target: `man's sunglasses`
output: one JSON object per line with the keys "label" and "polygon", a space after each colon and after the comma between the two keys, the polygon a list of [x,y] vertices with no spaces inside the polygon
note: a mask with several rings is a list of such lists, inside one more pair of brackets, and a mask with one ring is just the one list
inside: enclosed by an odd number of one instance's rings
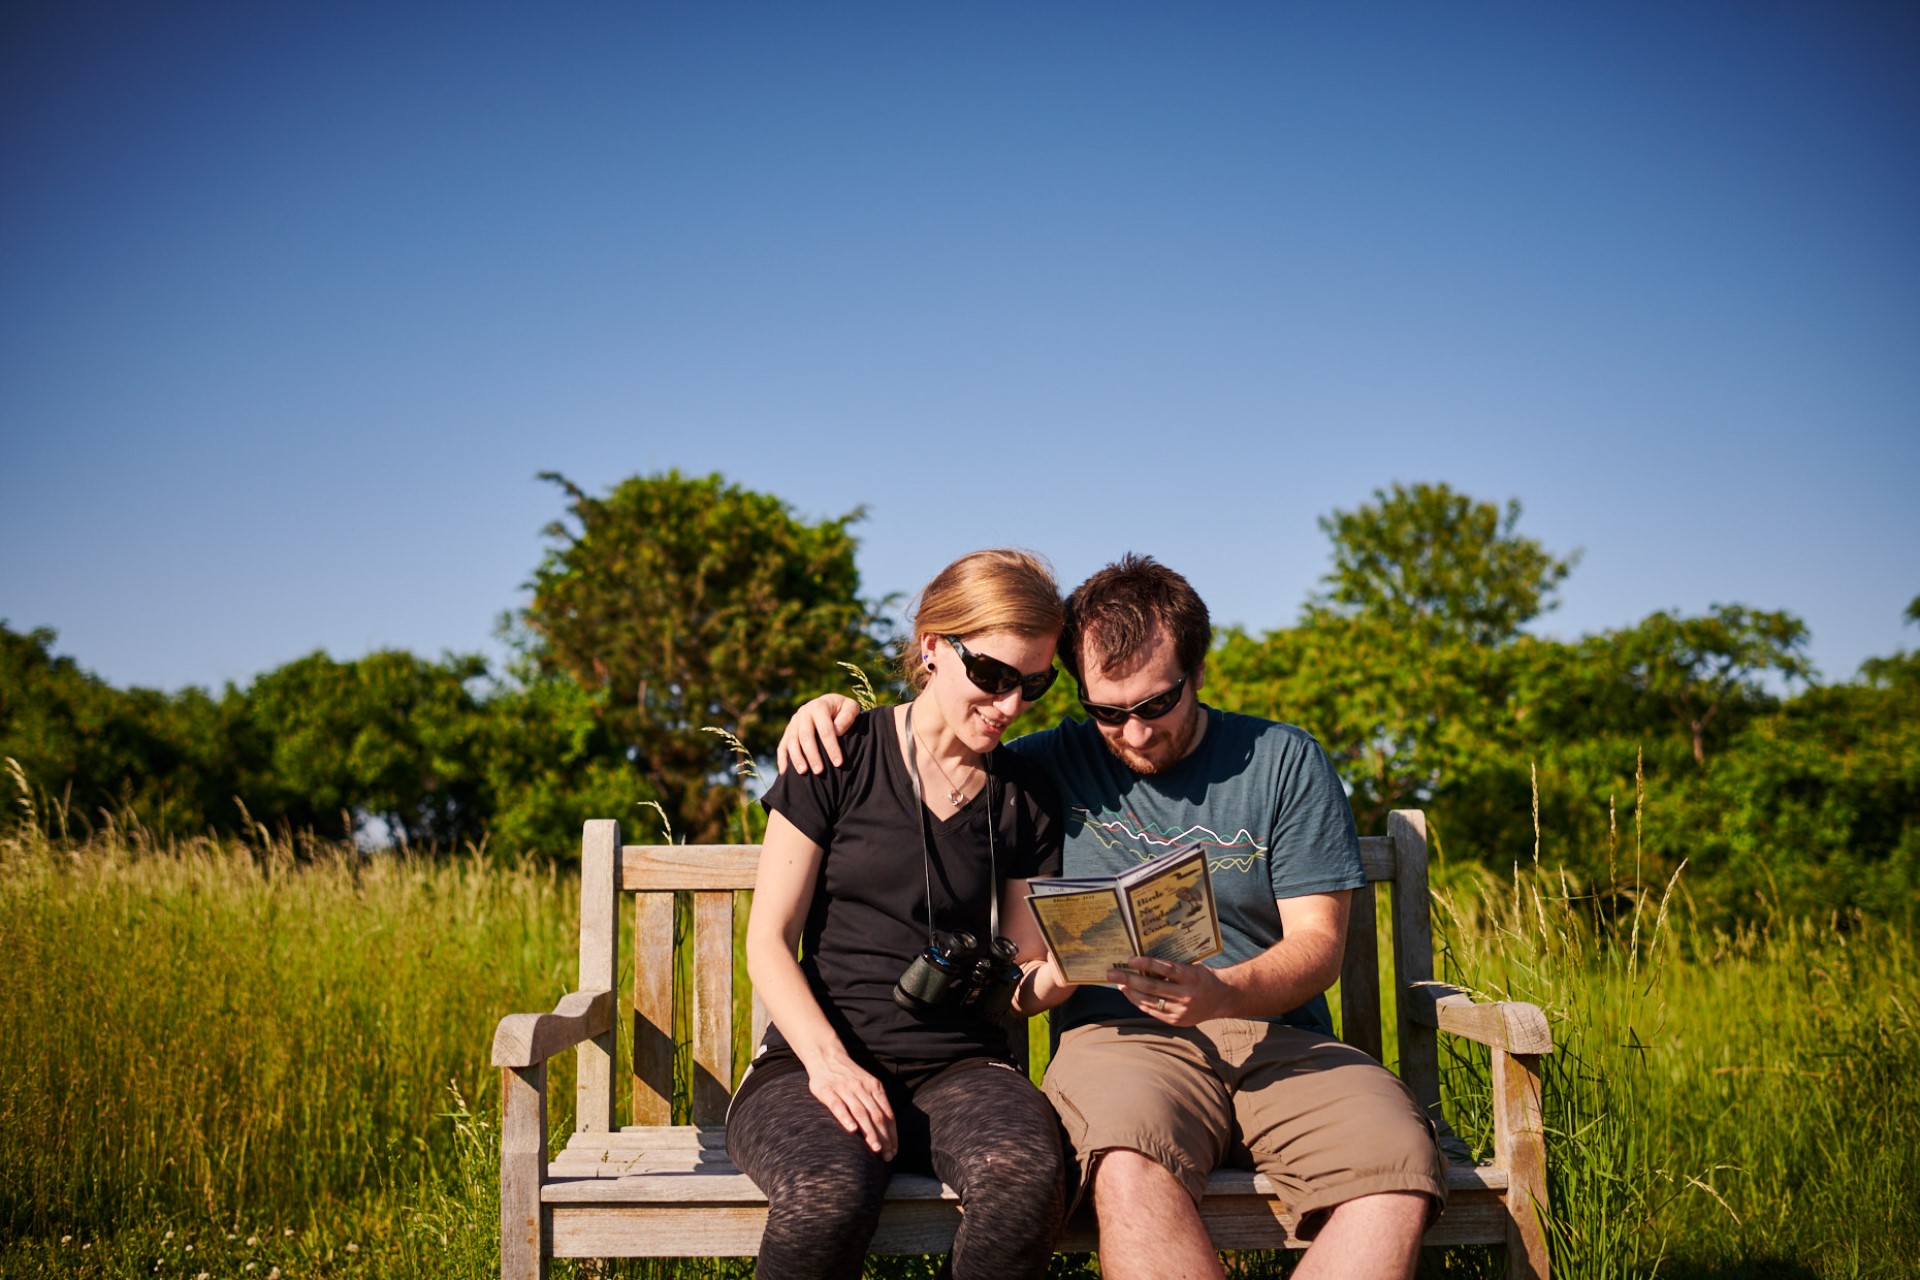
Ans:
{"label": "man's sunglasses", "polygon": [[1043,671],[1024,675],[1011,665],[991,657],[970,652],[957,635],[943,636],[959,657],[969,680],[981,690],[997,697],[1018,687],[1025,702],[1036,702],[1047,692],[1057,677],[1057,669],[1051,664]]}
{"label": "man's sunglasses", "polygon": [[1171,687],[1130,706],[1124,707],[1094,703],[1081,696],[1081,704],[1090,717],[1100,723],[1111,726],[1123,725],[1131,717],[1137,717],[1144,721],[1156,720],[1169,713],[1180,701],[1189,676],[1184,676]]}

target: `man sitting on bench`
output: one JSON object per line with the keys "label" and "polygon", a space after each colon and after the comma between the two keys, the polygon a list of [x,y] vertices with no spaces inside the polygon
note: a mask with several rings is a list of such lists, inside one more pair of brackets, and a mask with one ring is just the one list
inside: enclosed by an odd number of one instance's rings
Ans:
{"label": "man sitting on bench", "polygon": [[[1183,576],[1131,553],[1078,586],[1068,600],[1059,656],[1079,683],[1088,719],[1022,737],[1009,745],[1053,777],[1068,808],[1063,875],[1111,875],[1181,844],[1205,844],[1226,949],[1201,966],[1139,958],[1109,974],[1113,987],[1067,985],[1051,961],[1029,965],[1020,1007],[1052,1008],[1057,1045],[1043,1085],[1064,1123],[1084,1195],[1090,1188],[1099,1227],[1101,1274],[1115,1278],[1220,1276],[1223,1272],[1197,1209],[1211,1169],[1248,1164],[1267,1175],[1311,1243],[1295,1276],[1411,1276],[1423,1232],[1444,1203],[1444,1167],[1426,1116],[1403,1082],[1373,1059],[1333,1038],[1325,992],[1340,974],[1351,890],[1364,882],[1351,810],[1331,763],[1312,736],[1295,727],[1200,704],[1211,631],[1207,608]],[[797,712],[779,746],[780,767],[802,772],[840,764],[837,736],[858,711],[852,700],[828,694]]]}

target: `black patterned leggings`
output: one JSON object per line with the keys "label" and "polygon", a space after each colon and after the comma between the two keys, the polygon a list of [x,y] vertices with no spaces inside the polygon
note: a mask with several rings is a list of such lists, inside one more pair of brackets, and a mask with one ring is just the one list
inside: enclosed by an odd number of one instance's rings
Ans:
{"label": "black patterned leggings", "polygon": [[949,1263],[954,1280],[992,1280],[1044,1276],[1065,1212],[1065,1176],[1056,1115],[1044,1097],[1017,1069],[986,1059],[970,1059],[938,1071],[884,1077],[900,1136],[900,1151],[892,1166],[868,1149],[860,1135],[846,1132],[810,1091],[804,1066],[789,1055],[756,1064],[728,1118],[728,1154],[769,1198],[769,1214],[755,1273],[762,1280],[860,1276],[891,1170],[934,1174],[958,1193],[964,1210]]}

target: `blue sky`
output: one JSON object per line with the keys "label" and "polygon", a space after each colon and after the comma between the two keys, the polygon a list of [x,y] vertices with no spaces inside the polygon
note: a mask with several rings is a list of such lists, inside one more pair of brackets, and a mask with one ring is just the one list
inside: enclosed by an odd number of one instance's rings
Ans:
{"label": "blue sky", "polygon": [[1920,640],[1900,619],[1920,574],[1920,8],[1896,3],[1491,4],[995,3],[509,5],[12,3],[0,36],[0,619],[60,631],[59,649],[118,685],[238,682],[311,650],[491,651],[494,617],[519,601],[563,495],[533,477],[552,469],[597,492],[636,472],[717,472],[822,517],[865,506],[860,561],[868,593],[908,592],[959,552],[1009,542],[1048,553],[1067,585],[1129,548],[1187,571],[1223,623],[1286,626],[1329,562],[1317,519],[1395,481],[1444,481],[1483,499],[1523,502],[1522,531],[1583,559],[1538,630],[1566,637],[1725,601],[1800,614],[1827,678]]}

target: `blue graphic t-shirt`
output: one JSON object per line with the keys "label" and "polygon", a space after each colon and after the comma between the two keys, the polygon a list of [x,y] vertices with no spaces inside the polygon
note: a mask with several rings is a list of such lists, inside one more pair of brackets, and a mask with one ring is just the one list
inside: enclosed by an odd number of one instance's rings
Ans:
{"label": "blue graphic t-shirt", "polygon": [[[1208,727],[1194,753],[1160,774],[1138,774],[1112,755],[1094,723],[1069,721],[1007,744],[1021,756],[1043,766],[1059,788],[1066,810],[1063,876],[1112,875],[1183,845],[1203,845],[1221,918],[1223,952],[1204,963],[1217,967],[1249,960],[1279,940],[1283,931],[1275,900],[1352,889],[1364,883],[1351,807],[1330,761],[1313,736],[1293,726],[1205,707]],[[1056,1033],[1085,1022],[1141,1015],[1112,988],[1090,985],[1079,988],[1052,1016]],[[1274,1020],[1331,1034],[1332,1026],[1323,994]]]}

